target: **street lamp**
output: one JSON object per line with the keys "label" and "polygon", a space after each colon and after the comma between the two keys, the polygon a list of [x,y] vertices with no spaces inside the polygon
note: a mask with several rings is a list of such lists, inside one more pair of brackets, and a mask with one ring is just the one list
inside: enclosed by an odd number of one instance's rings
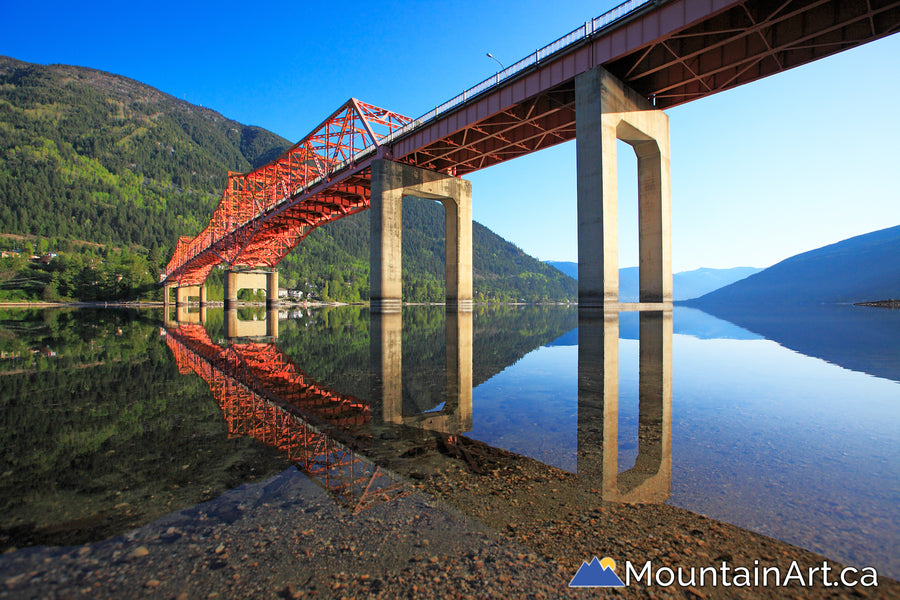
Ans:
{"label": "street lamp", "polygon": [[501,70],[505,69],[504,65],[489,52],[485,55],[489,58],[495,61],[500,66]]}

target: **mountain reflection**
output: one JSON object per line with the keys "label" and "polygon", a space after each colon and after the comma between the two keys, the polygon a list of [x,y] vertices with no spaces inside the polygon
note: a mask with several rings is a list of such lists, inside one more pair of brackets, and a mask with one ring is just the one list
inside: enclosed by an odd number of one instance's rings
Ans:
{"label": "mountain reflection", "polygon": [[771,305],[756,307],[700,304],[694,303],[697,307],[714,316],[728,321],[804,355],[821,359],[844,368],[900,382],[900,364],[895,358],[900,355],[900,310],[842,305],[777,306]]}

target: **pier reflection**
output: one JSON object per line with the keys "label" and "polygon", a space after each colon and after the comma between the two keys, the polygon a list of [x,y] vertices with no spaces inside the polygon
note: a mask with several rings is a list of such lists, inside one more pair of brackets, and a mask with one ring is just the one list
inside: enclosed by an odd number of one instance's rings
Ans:
{"label": "pier reflection", "polygon": [[[232,308],[224,311],[224,337],[228,339],[237,338],[278,338],[279,312],[275,307],[265,310],[261,307],[248,307],[238,309]],[[205,304],[196,305],[178,304],[173,308],[166,306],[165,323],[169,326],[177,326],[177,324],[207,324],[209,311]],[[175,317],[172,321],[173,311]]]}
{"label": "pier reflection", "polygon": [[[437,455],[464,460],[471,472],[484,473],[479,457],[496,462],[510,453],[464,437],[473,428],[473,313],[447,312],[444,323],[443,402],[421,411],[404,409],[403,320],[401,314],[369,313],[369,375],[368,398],[342,394],[314,381],[279,348],[270,334],[277,329],[278,313],[270,310],[262,327],[241,329],[241,339],[231,337],[236,327],[226,310],[225,327],[228,344],[215,344],[193,313],[178,314],[184,321],[167,323],[167,342],[182,372],[198,374],[208,384],[222,410],[231,435],[248,435],[282,451],[353,513],[407,493],[403,480],[422,479],[417,467],[397,457]],[[556,498],[582,502],[586,495],[596,500],[623,503],[662,503],[668,499],[671,487],[672,369],[672,311],[641,312],[639,316],[639,404],[638,455],[633,467],[618,474],[619,358],[619,312],[579,311],[578,316],[577,476],[559,479]],[[529,459],[536,470],[555,474],[554,468]],[[247,339],[249,332],[268,338],[263,341]]]}
{"label": "pier reflection", "polygon": [[456,435],[470,431],[472,426],[473,352],[473,312],[447,312],[445,326],[446,359],[445,363],[444,400],[437,408],[423,412],[411,414],[403,414],[402,319],[400,313],[385,314],[372,312],[370,316],[370,364],[372,379],[372,399],[380,409],[373,411],[380,415],[383,422]]}
{"label": "pier reflection", "polygon": [[619,312],[583,311],[579,312],[578,356],[578,477],[581,482],[599,483],[603,501],[661,503],[668,499],[671,487],[672,457],[671,439],[672,423],[672,346],[673,324],[671,311],[640,312],[639,317],[639,399],[638,456],[632,468],[618,474],[619,437],[618,433],[619,399]]}

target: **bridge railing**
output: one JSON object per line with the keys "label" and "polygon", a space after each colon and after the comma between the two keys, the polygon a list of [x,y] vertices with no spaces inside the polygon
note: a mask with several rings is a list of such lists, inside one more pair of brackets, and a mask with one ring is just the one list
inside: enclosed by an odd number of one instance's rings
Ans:
{"label": "bridge railing", "polygon": [[388,144],[401,138],[411,131],[479,95],[499,85],[522,71],[600,31],[655,0],[628,0],[600,16],[586,22],[581,26],[479,83],[440,105],[390,134],[381,143]]}

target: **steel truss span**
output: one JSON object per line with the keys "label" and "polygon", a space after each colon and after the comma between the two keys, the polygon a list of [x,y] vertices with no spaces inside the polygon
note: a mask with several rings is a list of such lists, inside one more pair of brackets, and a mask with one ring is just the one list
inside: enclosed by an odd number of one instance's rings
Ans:
{"label": "steel truss span", "polygon": [[378,157],[459,176],[575,138],[575,77],[600,66],[660,109],[673,107],[801,65],[900,31],[900,0],[631,0],[588,22],[414,120],[351,98],[281,158],[246,174],[232,174],[208,226],[196,237],[181,236],[167,268],[165,283],[182,286],[202,284],[215,265],[273,267],[315,227],[370,207],[370,163]]}

